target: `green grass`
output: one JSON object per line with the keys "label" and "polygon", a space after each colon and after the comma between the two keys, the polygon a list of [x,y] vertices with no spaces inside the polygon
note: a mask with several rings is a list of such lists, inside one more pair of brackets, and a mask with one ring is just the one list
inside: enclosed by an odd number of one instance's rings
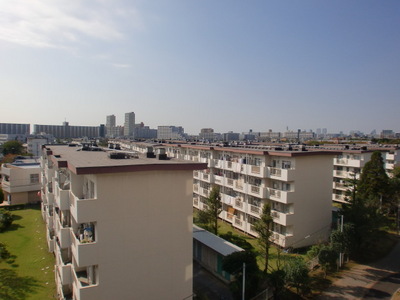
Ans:
{"label": "green grass", "polygon": [[8,250],[12,257],[6,261],[0,262],[0,299],[15,300],[21,300],[28,299],[37,300],[54,299],[56,292],[54,277],[54,258],[53,254],[49,253],[46,240],[45,224],[41,216],[40,207],[31,207],[24,209],[11,211],[14,217],[14,221],[11,227],[0,234],[0,241],[6,244]]}

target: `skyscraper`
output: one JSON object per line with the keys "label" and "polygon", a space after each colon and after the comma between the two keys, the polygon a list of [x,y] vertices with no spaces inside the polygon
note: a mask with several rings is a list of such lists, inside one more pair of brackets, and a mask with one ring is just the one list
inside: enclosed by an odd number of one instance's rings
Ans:
{"label": "skyscraper", "polygon": [[133,137],[134,136],[135,120],[135,113],[133,112],[128,112],[130,113],[125,113],[124,131],[124,136],[129,136]]}
{"label": "skyscraper", "polygon": [[115,115],[110,115],[106,117],[106,133],[108,137],[112,136],[113,130],[114,127],[115,129],[116,123],[116,119]]}

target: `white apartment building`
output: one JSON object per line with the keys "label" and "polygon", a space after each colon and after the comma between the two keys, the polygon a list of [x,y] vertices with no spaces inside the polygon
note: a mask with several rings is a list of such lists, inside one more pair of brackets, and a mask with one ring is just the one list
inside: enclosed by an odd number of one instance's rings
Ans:
{"label": "white apartment building", "polygon": [[[278,245],[285,248],[291,247],[295,248],[313,244],[327,238],[331,227],[332,202],[331,197],[332,173],[334,152],[314,151],[285,151],[280,148],[267,150],[210,146],[186,145],[164,145],[169,156],[196,162],[207,163],[208,169],[201,171],[194,171],[193,196],[193,207],[203,210],[207,198],[213,185],[219,185],[223,206],[220,218],[229,223],[234,227],[250,235],[258,236],[253,229],[253,225],[259,217],[264,203],[270,203],[274,220],[273,227],[273,241]],[[144,149],[144,145],[140,144],[137,149]]]}
{"label": "white apartment building", "polygon": [[40,177],[41,169],[39,160],[33,159],[17,159],[12,163],[4,163],[1,167],[1,175],[2,179],[1,184],[3,191],[5,195],[5,199],[9,205],[19,204],[36,203],[40,201],[40,194],[41,186]]}
{"label": "white apartment building", "polygon": [[176,140],[180,140],[184,139],[184,128],[180,126],[158,126],[157,133],[157,139],[164,140],[166,139],[171,140],[169,139]]}
{"label": "white apartment building", "polygon": [[48,146],[44,150],[42,158],[42,213],[47,225],[47,239],[50,251],[54,252],[56,258],[55,277],[59,299],[87,300],[132,299],[192,299],[192,205],[193,171],[206,168],[206,164],[185,161],[174,159],[162,160],[129,154],[107,152],[77,151],[77,147],[59,146]]}
{"label": "white apartment building", "polygon": [[133,112],[128,112],[130,113],[125,113],[124,132],[124,136],[128,137],[132,137],[134,136],[135,122],[135,113]]}
{"label": "white apartment building", "polygon": [[350,149],[341,150],[341,153],[334,158],[333,183],[333,193],[332,198],[334,202],[346,203],[346,192],[349,188],[346,183],[346,179],[359,179],[363,168],[370,159],[374,151],[380,151],[385,164],[385,168],[389,176],[390,176],[395,166],[400,166],[400,150],[395,147],[377,147],[358,146],[354,147],[346,147]]}
{"label": "white apartment building", "polygon": [[27,149],[28,153],[32,153],[34,155],[32,156],[40,157],[41,155],[42,146],[49,142],[47,138],[33,137],[28,137],[27,140]]}

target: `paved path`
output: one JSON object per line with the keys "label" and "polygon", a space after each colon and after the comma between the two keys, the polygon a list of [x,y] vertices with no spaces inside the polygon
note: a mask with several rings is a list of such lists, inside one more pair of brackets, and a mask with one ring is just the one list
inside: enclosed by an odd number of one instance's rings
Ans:
{"label": "paved path", "polygon": [[392,295],[400,288],[400,241],[398,241],[396,245],[386,257],[376,262],[369,265],[358,265],[348,270],[343,270],[339,275],[340,278],[333,282],[333,284],[326,291],[315,299],[346,299],[350,300],[357,299],[391,299]]}

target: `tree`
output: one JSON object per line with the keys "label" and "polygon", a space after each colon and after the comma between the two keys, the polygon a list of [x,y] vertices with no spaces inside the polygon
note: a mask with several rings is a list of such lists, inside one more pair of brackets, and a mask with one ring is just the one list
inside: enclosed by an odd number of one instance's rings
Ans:
{"label": "tree", "polygon": [[336,266],[336,261],[339,253],[330,245],[326,245],[320,249],[318,256],[318,261],[324,271],[326,277],[328,271],[331,271],[335,269],[337,265]]}
{"label": "tree", "polygon": [[4,231],[6,229],[12,225],[13,219],[12,214],[8,211],[4,209],[0,209],[0,232]]}
{"label": "tree", "polygon": [[210,230],[216,235],[218,234],[218,222],[219,214],[220,214],[222,210],[222,206],[220,192],[218,185],[214,185],[211,190],[209,196],[206,201],[207,208],[205,209],[206,215],[208,218]]}
{"label": "tree", "polygon": [[21,143],[18,141],[12,140],[14,141],[8,141],[3,144],[3,155],[12,154],[22,154],[24,149],[22,143]]}
{"label": "tree", "polygon": [[230,283],[230,288],[233,295],[235,299],[241,299],[242,292],[243,272],[243,263],[245,263],[245,295],[246,299],[249,299],[257,294],[260,277],[260,271],[258,268],[256,254],[251,251],[238,251],[240,252],[235,252],[227,256],[223,259],[222,265],[224,270],[229,273],[235,277],[234,281]]}
{"label": "tree", "polygon": [[384,167],[384,162],[381,153],[378,151],[374,151],[372,155],[370,161],[367,162],[363,168],[358,185],[358,193],[360,198],[366,200],[368,206],[381,207],[381,201],[386,199],[388,195],[389,179]]}
{"label": "tree", "polygon": [[301,257],[295,257],[289,260],[288,260],[284,268],[285,274],[285,280],[287,284],[291,286],[296,288],[297,294],[306,292],[307,287],[309,282],[309,278],[308,269],[304,261]]}
{"label": "tree", "polygon": [[262,213],[259,220],[256,221],[254,225],[254,231],[258,233],[258,238],[257,240],[261,248],[262,253],[265,261],[264,271],[266,274],[268,270],[269,258],[269,249],[271,245],[270,238],[272,234],[271,228],[273,223],[273,219],[271,215],[271,208],[269,203],[265,203],[262,210]]}

